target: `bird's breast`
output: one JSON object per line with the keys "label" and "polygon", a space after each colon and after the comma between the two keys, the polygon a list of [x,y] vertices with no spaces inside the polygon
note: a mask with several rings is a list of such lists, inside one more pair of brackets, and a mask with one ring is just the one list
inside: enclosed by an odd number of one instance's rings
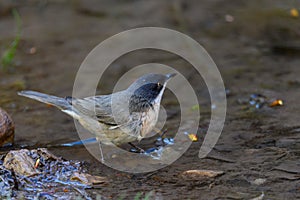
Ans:
{"label": "bird's breast", "polygon": [[154,104],[150,109],[142,114],[142,125],[141,132],[140,134],[142,138],[146,137],[148,133],[150,133],[153,129],[155,126],[157,122],[159,111],[159,104]]}

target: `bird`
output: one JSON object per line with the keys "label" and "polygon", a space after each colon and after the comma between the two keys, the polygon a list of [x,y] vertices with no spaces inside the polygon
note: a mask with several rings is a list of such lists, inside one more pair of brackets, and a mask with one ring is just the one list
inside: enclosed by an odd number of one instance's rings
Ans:
{"label": "bird", "polygon": [[91,132],[96,136],[97,140],[103,144],[119,146],[126,143],[130,143],[134,141],[140,141],[148,135],[155,127],[159,114],[160,106],[163,94],[166,88],[167,82],[176,75],[176,73],[160,74],[151,73],[149,74],[145,74],[134,81],[127,89],[110,94],[104,95],[100,95],[82,98],[76,98],[68,96],[63,98],[34,91],[27,90],[18,92],[18,95],[30,98],[56,107],[65,113],[77,120],[83,127]]}

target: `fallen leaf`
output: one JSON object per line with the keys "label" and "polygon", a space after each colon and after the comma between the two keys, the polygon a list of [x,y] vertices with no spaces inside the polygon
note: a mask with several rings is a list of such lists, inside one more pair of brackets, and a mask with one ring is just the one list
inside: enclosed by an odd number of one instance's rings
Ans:
{"label": "fallen leaf", "polygon": [[283,106],[283,101],[279,99],[276,100],[272,102],[271,102],[269,106],[272,107],[279,106]]}
{"label": "fallen leaf", "polygon": [[69,178],[73,181],[78,181],[84,184],[89,185],[95,185],[105,183],[109,182],[108,181],[106,177],[96,176],[95,176],[85,173],[74,172],[71,178]]}
{"label": "fallen leaf", "polygon": [[290,10],[290,15],[295,18],[299,17],[299,13],[297,9],[293,8]]}
{"label": "fallen leaf", "polygon": [[198,141],[197,135],[195,134],[189,133],[191,134],[188,134],[189,139],[194,142],[197,141]]}
{"label": "fallen leaf", "polygon": [[182,176],[183,178],[192,179],[199,179],[207,177],[209,178],[213,178],[224,174],[224,172],[222,171],[206,170],[188,170],[184,172],[183,171]]}

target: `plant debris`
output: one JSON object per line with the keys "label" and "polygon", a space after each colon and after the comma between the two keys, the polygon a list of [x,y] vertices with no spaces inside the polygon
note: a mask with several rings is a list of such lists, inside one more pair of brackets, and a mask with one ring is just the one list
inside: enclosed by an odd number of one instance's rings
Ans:
{"label": "plant debris", "polygon": [[269,104],[270,107],[281,106],[283,106],[283,101],[279,99],[277,99],[275,100]]}
{"label": "plant debris", "polygon": [[11,151],[5,156],[3,164],[5,168],[11,170],[15,173],[21,176],[32,176],[40,173],[40,171],[35,168],[34,160],[32,159],[30,155],[30,151],[26,149],[20,149],[22,150],[15,151]]}
{"label": "plant debris", "polygon": [[295,18],[298,18],[299,17],[299,13],[297,9],[296,8],[292,8],[290,11],[290,15]]}
{"label": "plant debris", "polygon": [[77,161],[68,161],[54,155],[44,148],[38,148],[40,149],[29,150],[25,149],[9,151],[2,161],[0,161],[0,196],[9,198],[16,197],[14,198],[32,199],[36,198],[55,199],[73,199],[82,197],[86,199],[91,199],[85,191],[85,189],[91,188],[93,185],[107,183],[106,177],[94,176],[86,173],[81,162]]}
{"label": "plant debris", "polygon": [[283,106],[284,104],[282,99],[267,99],[269,98],[261,94],[253,93],[255,94],[251,94],[248,100],[243,98],[244,99],[238,99],[238,102],[241,104],[250,104],[250,106],[254,106],[256,109],[260,109],[266,105],[269,105],[267,106],[272,107]]}
{"label": "plant debris", "polygon": [[191,133],[189,134],[188,135],[189,139],[194,142],[198,141],[197,135],[192,133]]}
{"label": "plant debris", "polygon": [[184,134],[188,136],[189,139],[193,142],[197,142],[198,140],[198,138],[196,134],[192,133],[184,132]]}

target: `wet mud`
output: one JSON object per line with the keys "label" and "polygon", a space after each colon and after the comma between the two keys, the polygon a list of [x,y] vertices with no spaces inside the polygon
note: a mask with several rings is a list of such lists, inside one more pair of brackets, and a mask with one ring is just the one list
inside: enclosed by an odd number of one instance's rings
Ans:
{"label": "wet mud", "polygon": [[[1,52],[3,52],[14,38],[17,30],[11,12],[15,7],[20,14],[22,21],[21,39],[12,65],[7,71],[0,71],[0,106],[9,113],[15,124],[14,147],[1,148],[1,155],[5,155],[9,150],[25,148],[30,149],[46,147],[54,154],[68,160],[84,161],[89,174],[106,177],[108,184],[88,189],[86,195],[92,198],[115,199],[133,199],[139,195],[141,199],[147,195],[155,199],[300,199],[300,125],[299,120],[300,76],[300,19],[290,9],[300,9],[300,3],[296,1],[256,1],[178,1],[85,1],[81,0],[67,1],[6,1],[0,2],[0,28]],[[211,107],[209,94],[203,80],[185,60],[166,52],[151,50],[144,50],[130,53],[121,57],[110,66],[98,87],[98,94],[106,94],[111,92],[115,83],[123,73],[140,64],[152,62],[162,63],[175,68],[187,77],[197,94],[201,116],[199,128],[197,133],[198,140],[193,143],[180,159],[157,171],[141,174],[131,174],[117,171],[102,164],[96,159],[82,146],[70,147],[49,147],[58,144],[79,141],[73,119],[54,108],[16,95],[17,91],[28,89],[63,96],[71,96],[76,73],[81,63],[88,53],[103,40],[124,30],[145,26],[157,26],[169,28],[183,32],[196,40],[206,49],[218,66],[228,93],[227,98],[227,116],[223,132],[218,142],[207,158],[199,159],[198,154],[209,124]],[[171,93],[167,91],[162,103],[168,111],[169,117],[166,125],[167,137],[171,137],[177,127],[180,114],[178,105]],[[261,95],[267,100],[258,99],[251,105],[252,94]],[[283,105],[269,106],[276,100],[282,100]],[[145,141],[141,144],[148,148],[155,138],[149,142]],[[262,106],[256,106],[257,100],[267,102]],[[220,173],[214,177],[206,174]],[[130,146],[123,147],[129,150]]]}

